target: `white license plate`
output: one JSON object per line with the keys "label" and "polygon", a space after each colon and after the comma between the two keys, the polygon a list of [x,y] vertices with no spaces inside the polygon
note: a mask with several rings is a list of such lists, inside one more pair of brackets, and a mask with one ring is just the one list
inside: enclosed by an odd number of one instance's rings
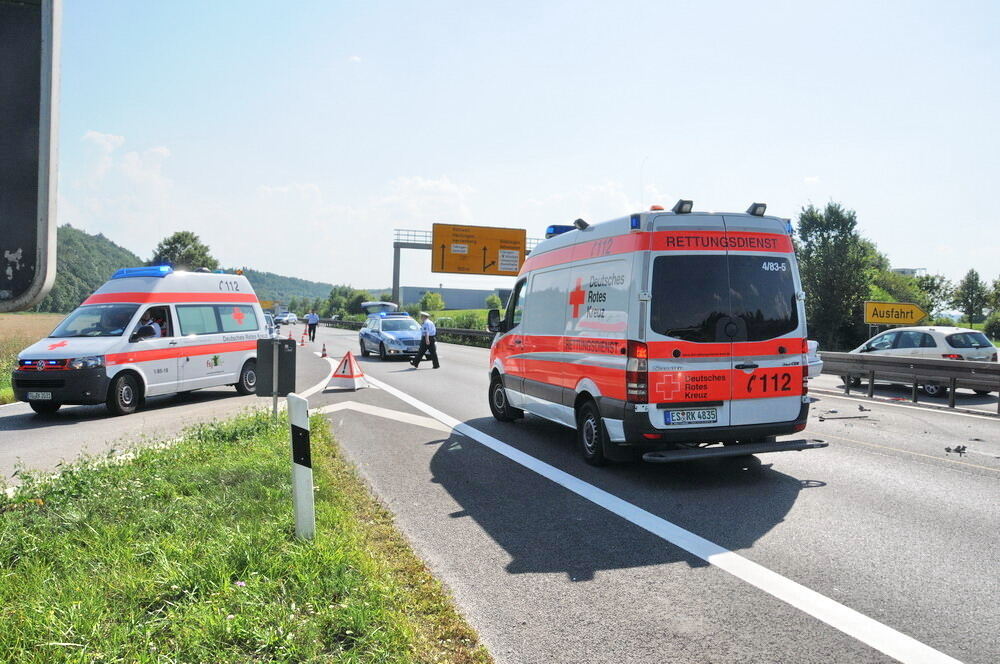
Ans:
{"label": "white license plate", "polygon": [[671,410],[664,411],[664,423],[667,425],[690,424],[717,423],[718,419],[717,409],[713,408],[707,409]]}
{"label": "white license plate", "polygon": [[52,400],[52,392],[27,392],[27,400]]}

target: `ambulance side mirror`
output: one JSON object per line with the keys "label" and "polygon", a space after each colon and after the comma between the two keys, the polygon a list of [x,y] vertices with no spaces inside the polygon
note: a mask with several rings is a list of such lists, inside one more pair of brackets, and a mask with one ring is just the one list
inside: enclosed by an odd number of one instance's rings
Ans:
{"label": "ambulance side mirror", "polygon": [[143,325],[136,330],[131,336],[129,340],[131,342],[141,341],[142,339],[154,337],[156,333],[152,327],[148,325]]}
{"label": "ambulance side mirror", "polygon": [[487,317],[487,327],[490,332],[504,332],[500,313],[498,309],[489,309]]}

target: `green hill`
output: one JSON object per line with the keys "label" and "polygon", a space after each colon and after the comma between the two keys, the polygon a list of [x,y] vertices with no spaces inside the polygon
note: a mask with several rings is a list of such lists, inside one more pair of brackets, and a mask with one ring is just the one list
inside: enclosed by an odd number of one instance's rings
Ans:
{"label": "green hill", "polygon": [[[101,234],[92,235],[67,225],[58,228],[57,241],[57,274],[52,290],[35,310],[41,312],[67,313],[76,307],[88,296],[106,281],[119,268],[140,266],[146,263],[135,254],[116,244]],[[310,281],[247,268],[245,272],[260,300],[274,300],[287,304],[293,297],[325,300],[333,288],[332,284]]]}
{"label": "green hill", "polygon": [[35,311],[63,313],[71,311],[111,276],[119,268],[145,264],[139,257],[109,240],[101,234],[92,235],[65,224],[57,229],[57,272],[53,288],[37,307]]}

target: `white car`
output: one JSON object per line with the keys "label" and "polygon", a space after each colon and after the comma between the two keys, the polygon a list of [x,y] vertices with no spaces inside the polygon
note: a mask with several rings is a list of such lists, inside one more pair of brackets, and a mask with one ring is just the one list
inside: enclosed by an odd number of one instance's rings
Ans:
{"label": "white car", "polygon": [[[855,353],[869,353],[875,355],[921,357],[931,359],[943,359],[996,362],[998,358],[997,349],[982,332],[972,329],[947,326],[899,327],[880,333],[850,352]],[[926,382],[922,387],[923,391],[930,396],[939,396],[945,394],[947,390],[946,386]],[[860,376],[850,376],[852,386],[860,384]],[[979,395],[989,394],[989,390],[974,390]]]}

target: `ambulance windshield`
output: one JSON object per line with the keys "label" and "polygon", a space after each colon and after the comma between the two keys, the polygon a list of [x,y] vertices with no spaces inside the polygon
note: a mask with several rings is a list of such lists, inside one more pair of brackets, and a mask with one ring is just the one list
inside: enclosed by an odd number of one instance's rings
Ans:
{"label": "ambulance windshield", "polygon": [[[650,326],[654,332],[687,341],[700,342],[760,341],[774,338],[794,331],[798,326],[797,308],[791,266],[787,259],[747,255],[682,255],[678,256],[660,256],[654,259]],[[737,337],[726,336],[726,323],[734,320],[739,324]]]}
{"label": "ambulance windshield", "polygon": [[83,306],[79,307],[66,317],[49,336],[56,338],[81,337],[97,337],[120,336],[125,332],[131,319],[138,308],[138,304],[126,304],[118,303]]}

